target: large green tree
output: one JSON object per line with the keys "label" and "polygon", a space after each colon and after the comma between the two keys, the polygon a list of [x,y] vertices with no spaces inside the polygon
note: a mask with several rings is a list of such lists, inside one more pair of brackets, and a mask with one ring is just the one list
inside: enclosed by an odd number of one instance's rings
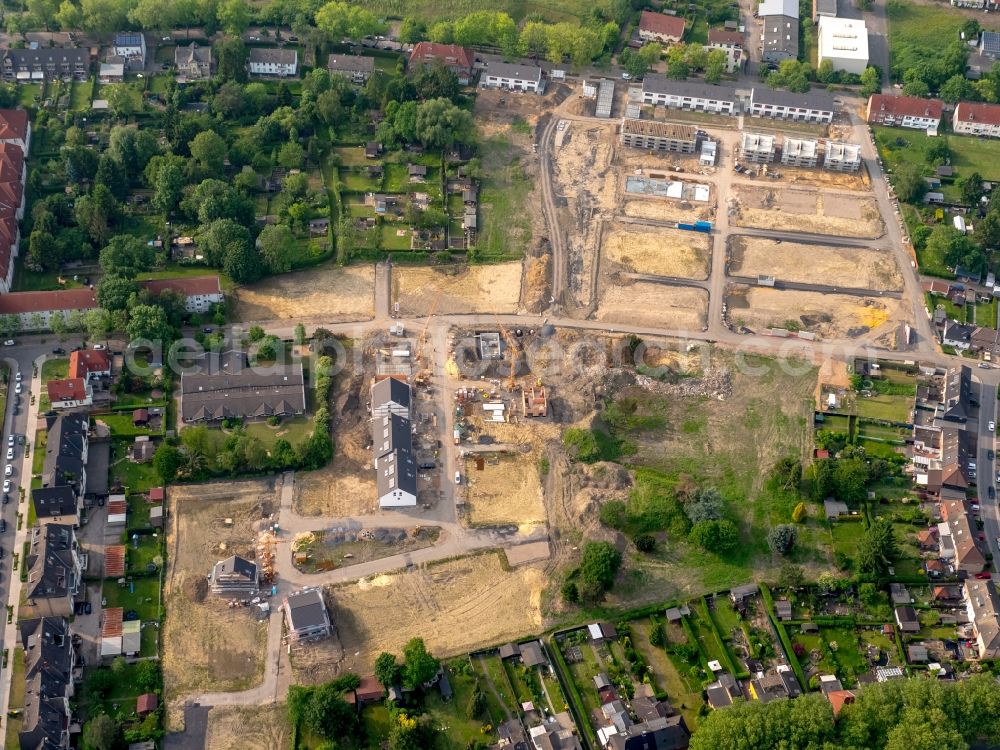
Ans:
{"label": "large green tree", "polygon": [[129,320],[126,328],[126,332],[130,340],[145,339],[155,342],[161,342],[165,345],[172,339],[173,331],[165,312],[161,307],[153,305],[138,305],[129,309]]}
{"label": "large green tree", "polygon": [[403,663],[402,676],[403,686],[408,689],[415,690],[425,683],[431,681],[437,673],[441,663],[427,651],[426,646],[422,638],[413,638],[405,646],[403,650]]}

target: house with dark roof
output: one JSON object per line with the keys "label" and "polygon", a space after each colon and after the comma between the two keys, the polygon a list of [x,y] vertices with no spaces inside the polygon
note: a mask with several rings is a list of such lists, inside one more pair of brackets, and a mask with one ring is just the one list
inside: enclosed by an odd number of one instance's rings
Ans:
{"label": "house with dark roof", "polygon": [[36,679],[26,683],[24,705],[21,722],[21,729],[18,735],[19,747],[23,749],[40,750],[54,750],[58,748],[70,748],[70,727],[72,716],[68,699],[57,696],[50,697],[44,694],[45,690],[40,684],[40,679]]}
{"label": "house with dark roof", "polygon": [[224,596],[243,596],[257,594],[259,587],[258,567],[255,563],[237,555],[233,555],[227,559],[219,561],[213,568],[209,578],[210,587],[213,593]]}
{"label": "house with dark roof", "polygon": [[308,588],[287,595],[282,606],[290,641],[298,642],[313,641],[327,637],[331,634],[332,628],[327,608],[320,590],[316,588]]}
{"label": "house with dark roof", "polygon": [[178,77],[185,79],[192,80],[207,78],[211,75],[212,63],[212,48],[207,46],[200,46],[196,43],[186,46],[176,46],[174,54],[174,63]]}
{"label": "house with dark roof", "polygon": [[410,55],[408,65],[411,70],[422,65],[429,65],[440,64],[457,75],[460,84],[467,85],[471,80],[473,73],[473,55],[468,49],[454,44],[444,44],[429,42],[419,42],[414,47]]}
{"label": "house with dark roof", "polygon": [[37,519],[43,523],[57,523],[70,525],[77,529],[80,525],[79,500],[72,486],[66,485],[52,487],[41,487],[32,489],[31,497]]}
{"label": "house with dark roof", "polygon": [[491,62],[482,77],[482,84],[490,88],[497,88],[517,92],[530,92],[539,93],[542,88],[542,70],[538,65],[513,64],[501,62]]}
{"label": "house with dark roof", "polygon": [[1000,657],[1000,598],[992,580],[983,580],[972,578],[965,581],[963,587],[963,595],[968,619],[972,626],[980,659],[994,659]]}
{"label": "house with dark roof", "polygon": [[363,85],[375,73],[375,59],[371,57],[355,55],[345,55],[331,54],[328,59],[327,69],[330,74],[340,76],[357,85]]}
{"label": "house with dark roof", "polygon": [[782,621],[787,621],[792,619],[792,605],[790,601],[786,599],[780,599],[774,601],[775,611],[778,619]]}
{"label": "house with dark roof", "polygon": [[895,606],[894,613],[895,620],[901,632],[906,633],[914,633],[919,632],[920,628],[919,620],[913,606],[905,605],[907,606]]}
{"label": "house with dark roof", "polygon": [[797,59],[799,47],[799,6],[795,0],[765,0],[758,5],[757,14],[762,19],[761,42],[761,59],[766,62],[778,63],[784,59]]}
{"label": "house with dark roof", "polygon": [[786,665],[780,665],[772,671],[750,681],[749,692],[752,699],[766,703],[774,700],[799,697],[802,691],[800,686],[790,667]]}
{"label": "house with dark roof", "polygon": [[82,48],[43,47],[35,48],[9,49],[0,50],[0,71],[5,81],[20,83],[33,83],[63,79],[85,80],[89,75],[91,59],[88,49]]}
{"label": "house with dark roof", "polygon": [[738,683],[732,675],[728,673],[721,673],[717,681],[707,686],[706,691],[707,702],[710,707],[714,709],[726,708],[732,705],[735,699],[742,699],[743,696]]}
{"label": "house with dark roof", "polygon": [[734,605],[739,608],[745,607],[749,600],[750,600],[759,593],[759,585],[754,583],[734,587],[730,592],[729,596]]}
{"label": "house with dark roof", "polygon": [[798,93],[775,89],[771,89],[761,86],[755,86],[751,91],[750,114],[753,116],[823,124],[828,124],[832,121],[834,110],[834,101],[831,95],[823,93]]}
{"label": "house with dark roof", "polygon": [[523,664],[528,668],[539,666],[547,667],[549,663],[542,646],[541,642],[536,640],[526,643],[520,644],[520,654]]}
{"label": "house with dark roof", "polygon": [[89,455],[89,444],[88,440],[89,420],[85,414],[73,413],[47,418],[47,439],[41,480],[43,488],[71,487],[77,499],[77,514],[82,513],[82,505],[87,483],[87,463]]}
{"label": "house with dark roof", "polygon": [[631,725],[625,732],[610,736],[607,747],[613,750],[685,750],[689,746],[690,733],[682,716],[673,714],[673,716],[659,717]]}
{"label": "house with dark roof", "polygon": [[895,606],[899,606],[908,605],[912,603],[911,595],[905,585],[898,583],[890,583],[890,595],[891,603]]}
{"label": "house with dark roof", "polygon": [[640,39],[644,42],[655,42],[668,45],[678,43],[683,39],[685,28],[685,21],[682,16],[672,15],[653,11],[643,10],[640,16],[638,31]]}
{"label": "house with dark roof", "polygon": [[181,378],[181,416],[185,423],[217,422],[226,419],[264,419],[274,416],[279,417],[300,416],[306,413],[306,401],[304,377],[301,361],[283,365],[275,364],[265,368],[250,368],[245,353],[232,351],[221,354],[209,352],[200,359],[198,370],[194,372],[183,371]]}
{"label": "house with dark roof", "polygon": [[678,81],[659,74],[650,74],[644,77],[642,85],[642,99],[643,103],[693,111],[700,111],[719,114],[732,115],[737,114],[738,100],[735,87],[726,85],[715,85],[692,81]]}
{"label": "house with dark roof", "polygon": [[23,648],[24,668],[24,705],[18,744],[22,748],[68,748],[71,717],[68,701],[75,695],[75,684],[78,678],[77,657],[68,622],[64,617],[46,617],[24,621],[18,622],[18,637]]}
{"label": "house with dark roof", "polygon": [[297,49],[287,47],[283,48],[272,48],[252,47],[249,52],[248,67],[249,75],[282,78],[297,77],[298,73]]}
{"label": "house with dark roof", "polygon": [[73,614],[73,600],[79,591],[82,580],[82,570],[78,545],[72,525],[45,523],[30,530],[28,554],[25,562],[28,572],[24,590],[26,608],[21,611],[29,617],[68,617]]}
{"label": "house with dark roof", "polygon": [[551,722],[529,728],[529,733],[535,750],[583,750],[580,742],[573,730],[563,726],[557,722]]}

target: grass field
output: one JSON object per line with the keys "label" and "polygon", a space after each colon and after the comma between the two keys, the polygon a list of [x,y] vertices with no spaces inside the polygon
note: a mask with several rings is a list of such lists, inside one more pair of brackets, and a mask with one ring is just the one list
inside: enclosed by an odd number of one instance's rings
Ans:
{"label": "grass field", "polygon": [[129,591],[129,585],[121,586],[114,580],[105,580],[102,590],[102,597],[107,600],[106,608],[121,607],[126,611],[133,610],[139,614],[140,621],[159,621],[160,617],[159,596],[159,577],[135,578],[132,583],[133,591]]}
{"label": "grass field", "polygon": [[[890,170],[902,163],[909,163],[918,167],[928,175],[933,174],[933,166],[927,161],[926,153],[932,141],[945,139],[951,152],[951,165],[956,169],[956,181],[966,174],[977,171],[987,180],[1000,180],[1000,141],[955,135],[942,135],[933,139],[920,130],[875,126],[874,131],[879,153]],[[902,139],[905,145],[897,146],[897,138]]]}
{"label": "grass field", "polygon": [[264,422],[255,422],[247,424],[244,428],[247,433],[261,440],[270,450],[279,438],[283,438],[294,446],[301,442],[312,432],[313,422],[311,418],[305,417],[296,417],[291,419],[285,419],[278,427],[272,427]]}
{"label": "grass field", "polygon": [[480,228],[477,244],[478,253],[483,257],[492,259],[519,258],[525,254],[530,237],[530,219],[526,209],[527,199],[532,190],[532,185],[519,161],[520,151],[506,138],[498,136],[482,142],[483,181],[480,196]]}
{"label": "grass field", "polygon": [[869,397],[859,395],[857,399],[857,412],[859,417],[880,420],[885,420],[905,423],[909,421],[910,412],[914,397],[880,394],[874,394]]}

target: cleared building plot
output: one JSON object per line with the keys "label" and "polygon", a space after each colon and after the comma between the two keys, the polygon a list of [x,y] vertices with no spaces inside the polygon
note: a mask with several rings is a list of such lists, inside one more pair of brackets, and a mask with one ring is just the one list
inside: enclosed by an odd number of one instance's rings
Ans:
{"label": "cleared building plot", "polygon": [[313,669],[311,677],[318,679],[348,670],[361,674],[369,673],[378,654],[383,651],[399,653],[410,638],[417,634],[424,639],[429,650],[440,657],[463,653],[538,631],[542,622],[541,593],[548,581],[541,567],[528,565],[506,572],[498,553],[488,553],[429,565],[406,572],[378,576],[333,588],[331,619],[338,624],[338,635],[342,645],[343,662],[323,660],[325,653],[340,655],[341,647],[334,643],[320,642],[316,647],[316,662],[327,671],[326,676]]}
{"label": "cleared building plot", "polygon": [[777,246],[771,239],[735,235],[730,238],[730,275],[749,277],[760,275],[772,276],[780,280],[886,291],[901,290],[903,285],[902,276],[890,251],[861,248],[848,248],[796,243],[786,241]]}
{"label": "cleared building plot", "polygon": [[517,311],[521,292],[522,262],[513,262],[486,266],[469,266],[458,268],[425,268],[394,266],[392,272],[392,302],[399,304],[401,315],[425,315],[435,310],[439,314],[466,312],[501,312],[512,313]]}
{"label": "cleared building plot", "polygon": [[791,328],[811,332],[825,339],[856,338],[876,338],[889,333],[900,323],[907,319],[906,307],[900,300],[864,298],[846,295],[780,290],[771,288],[736,285],[727,291],[728,317],[733,324],[744,325],[757,332],[772,328]]}
{"label": "cleared building plot", "polygon": [[516,525],[520,527],[530,527],[545,522],[545,512],[540,479],[536,459],[519,456],[481,456],[470,458],[466,461],[464,475],[468,481],[465,490],[469,525],[476,526]]}
{"label": "cleared building plot", "polygon": [[713,221],[715,217],[715,210],[714,201],[709,203],[697,203],[681,201],[661,200],[651,200],[634,198],[625,200],[622,206],[622,210],[625,216],[638,219],[648,219],[658,221],[670,221],[691,222],[699,220]]}
{"label": "cleared building plot", "polygon": [[658,327],[680,330],[699,330],[705,325],[708,301],[707,293],[699,289],[680,287],[641,281],[630,282],[626,279],[604,289],[596,314],[596,319],[610,323],[625,323],[641,326]]}
{"label": "cleared building plot", "polygon": [[205,745],[205,750],[281,750],[290,747],[292,732],[285,703],[250,707],[228,706],[213,708],[210,713]]}
{"label": "cleared building plot", "polygon": [[874,199],[828,192],[779,189],[739,185],[733,191],[737,212],[732,218],[732,224],[739,226],[864,238],[876,238],[884,234],[884,226]]}
{"label": "cleared building plot", "polygon": [[210,594],[206,577],[216,562],[235,554],[253,558],[256,525],[277,507],[277,498],[272,481],[235,482],[172,488],[170,495],[172,522],[169,526],[167,538],[169,564],[164,591],[167,613],[163,631],[164,652],[162,661],[165,689],[172,700],[194,691],[225,691],[246,689],[258,681],[263,673],[267,625],[254,617],[252,608],[228,608],[227,599]]}
{"label": "cleared building plot", "polygon": [[702,280],[707,278],[711,239],[708,235],[693,232],[632,225],[612,224],[605,232],[603,251],[605,260],[619,264],[636,273],[687,278]]}
{"label": "cleared building plot", "polygon": [[371,318],[374,310],[374,265],[342,267],[332,265],[278,276],[259,283],[242,287],[237,292],[236,318],[241,321],[247,321],[318,316],[329,322],[358,320]]}

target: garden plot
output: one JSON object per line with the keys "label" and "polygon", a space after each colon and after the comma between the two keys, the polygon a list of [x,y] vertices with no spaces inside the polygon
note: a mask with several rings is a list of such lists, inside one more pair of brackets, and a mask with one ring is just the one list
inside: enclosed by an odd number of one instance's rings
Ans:
{"label": "garden plot", "polygon": [[752,277],[759,275],[772,276],[783,281],[822,284],[887,291],[903,289],[903,278],[890,251],[861,248],[848,248],[785,242],[778,245],[771,239],[736,235],[730,239],[730,275]]}
{"label": "garden plot", "polygon": [[256,527],[277,507],[277,498],[272,481],[251,482],[233,482],[174,488],[170,492],[172,521],[167,538],[169,566],[165,583],[166,617],[163,634],[164,650],[163,658],[164,686],[171,700],[192,691],[243,690],[258,682],[263,672],[263,656],[268,623],[256,621],[249,608],[230,609],[225,601],[208,593],[207,575],[218,560],[236,554],[253,556]]}
{"label": "garden plot", "polygon": [[612,224],[605,232],[603,249],[605,260],[624,266],[629,270],[636,273],[687,278],[702,280],[707,278],[711,239],[708,235],[686,231],[631,225]]}
{"label": "garden plot", "polygon": [[875,239],[884,233],[884,227],[874,198],[818,191],[809,191],[741,185],[734,188],[734,202],[736,209],[732,224],[740,226]]}
{"label": "garden plot", "polygon": [[507,571],[499,553],[487,553],[424,566],[400,573],[382,575],[330,588],[332,618],[337,624],[340,644],[323,642],[295,660],[295,667],[314,681],[347,670],[362,674],[369,673],[378,654],[383,651],[399,653],[411,637],[420,636],[435,655],[443,657],[514,639],[539,630],[541,623],[541,593],[548,580],[540,567],[528,565]]}
{"label": "garden plot", "polygon": [[514,313],[518,308],[521,290],[522,262],[512,262],[494,265],[429,268],[394,266],[392,272],[392,302],[398,304],[402,315],[416,315],[485,312]]}
{"label": "garden plot", "polygon": [[708,296],[703,290],[665,285],[648,282],[635,282],[610,285],[603,291],[596,314],[597,319],[606,322],[692,331],[699,330],[706,324]]}
{"label": "garden plot", "polygon": [[236,319],[243,322],[261,320],[316,317],[322,316],[324,321],[331,322],[358,320],[372,318],[374,311],[374,288],[375,270],[373,265],[342,267],[329,264],[321,267],[280,275],[259,283],[237,289]]}
{"label": "garden plot", "polygon": [[481,463],[475,458],[467,460],[465,470],[468,485],[465,490],[470,525],[481,526],[516,525],[520,527],[531,527],[545,522],[545,512],[541,485],[537,463],[528,463],[532,459],[522,456],[504,456],[500,457],[483,457]]}
{"label": "garden plot", "polygon": [[901,300],[865,298],[839,294],[826,294],[759,287],[734,286],[728,291],[729,318],[734,324],[746,326],[757,331],[770,328],[785,328],[812,332],[823,338],[867,338],[881,336],[891,331],[908,317],[906,307]]}

